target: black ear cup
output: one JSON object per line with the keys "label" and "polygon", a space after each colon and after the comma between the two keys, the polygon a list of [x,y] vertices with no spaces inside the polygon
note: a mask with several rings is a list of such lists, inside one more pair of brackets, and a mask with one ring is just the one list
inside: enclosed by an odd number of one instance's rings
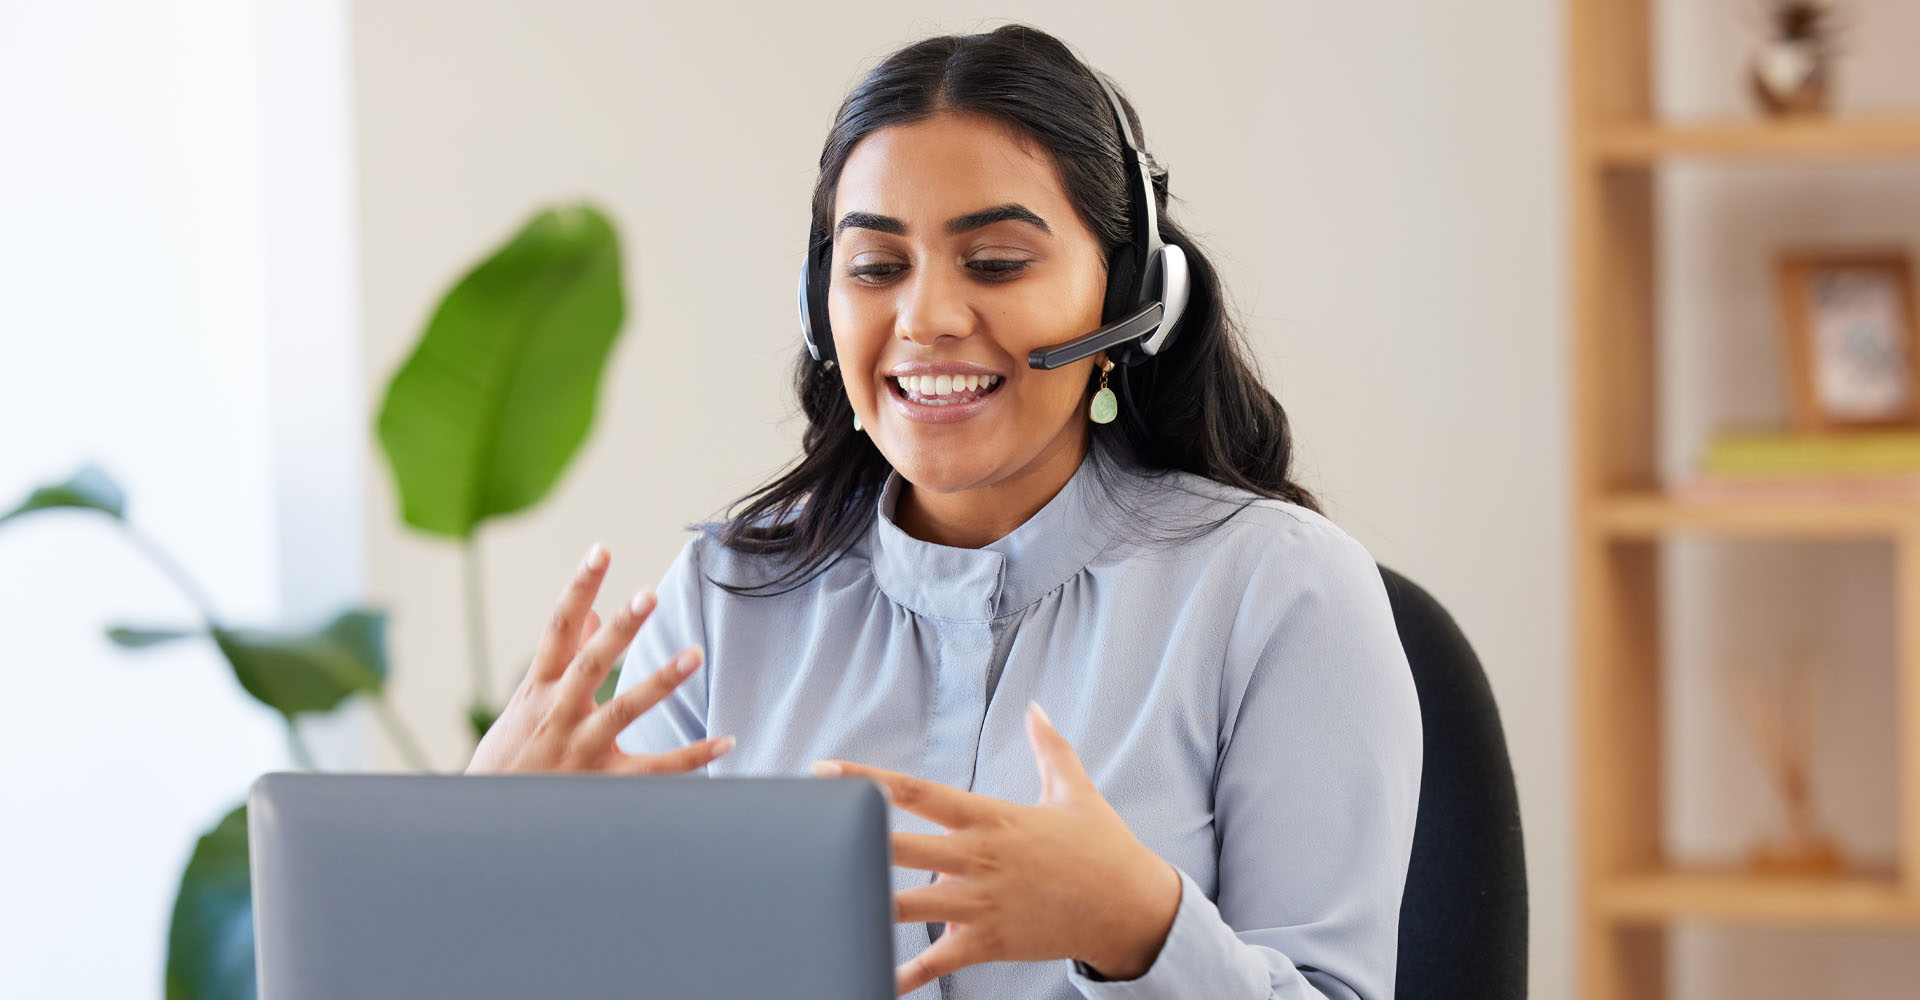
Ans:
{"label": "black ear cup", "polygon": [[817,361],[824,362],[836,359],[828,316],[827,297],[831,263],[831,242],[820,249],[810,251],[803,264],[799,290],[799,308],[804,340],[811,356]]}

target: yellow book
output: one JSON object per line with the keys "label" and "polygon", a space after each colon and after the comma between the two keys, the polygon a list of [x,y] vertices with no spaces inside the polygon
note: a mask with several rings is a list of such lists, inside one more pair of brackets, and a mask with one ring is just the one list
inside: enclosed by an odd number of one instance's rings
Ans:
{"label": "yellow book", "polygon": [[1833,477],[1898,476],[1920,474],[1920,430],[1877,430],[1813,435],[1805,434],[1741,432],[1725,433],[1710,445],[1700,471],[1710,476]]}

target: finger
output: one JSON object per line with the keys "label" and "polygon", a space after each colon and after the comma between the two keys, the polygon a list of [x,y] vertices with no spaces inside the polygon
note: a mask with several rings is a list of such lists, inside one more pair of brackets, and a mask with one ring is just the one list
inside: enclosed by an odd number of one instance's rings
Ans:
{"label": "finger", "polygon": [[657,599],[651,591],[643,590],[618,609],[610,622],[596,632],[590,640],[575,653],[560,682],[560,703],[570,705],[584,697],[591,708],[591,694],[596,691],[646,619],[657,605]]}
{"label": "finger", "polygon": [[636,684],[608,701],[589,724],[592,728],[591,737],[596,740],[611,741],[630,724],[665,698],[703,663],[703,654],[699,647],[685,648],[664,666],[656,670]]}
{"label": "finger", "polygon": [[940,977],[951,973],[974,963],[976,959],[969,957],[965,937],[948,932],[927,949],[896,968],[896,996],[904,995]]}
{"label": "finger", "polygon": [[[589,608],[573,644],[565,649],[558,650],[556,654],[569,662],[579,649],[600,627],[601,620],[597,613]],[[524,674],[519,688],[524,689],[535,680],[531,662],[528,669]]]}
{"label": "finger", "polygon": [[584,617],[588,614],[610,561],[610,556],[602,545],[595,543],[561,593],[547,627],[543,632],[528,676],[538,681],[551,681],[561,676],[572,657]]}
{"label": "finger", "polygon": [[602,621],[595,610],[589,608],[572,648],[566,651],[568,659],[598,631]]}
{"label": "finger", "polygon": [[959,875],[969,874],[975,867],[972,857],[957,845],[952,835],[936,835],[905,833],[893,833],[891,837],[893,849],[893,866]]}
{"label": "finger", "polygon": [[894,894],[895,923],[931,922],[962,923],[977,919],[983,914],[984,908],[970,893],[942,880],[927,886],[902,891]]}
{"label": "finger", "polygon": [[838,760],[816,761],[812,766],[813,774],[823,777],[865,777],[881,785],[889,794],[893,804],[950,829],[964,828],[987,815],[998,801],[936,782],[893,771]]}
{"label": "finger", "polygon": [[664,775],[683,774],[705,766],[732,749],[737,742],[732,735],[704,739],[669,752],[652,755],[624,755],[615,768],[619,773]]}
{"label": "finger", "polygon": [[1059,734],[1037,702],[1030,701],[1025,721],[1027,733],[1042,783],[1040,804],[1065,804],[1089,790],[1098,792],[1068,741]]}

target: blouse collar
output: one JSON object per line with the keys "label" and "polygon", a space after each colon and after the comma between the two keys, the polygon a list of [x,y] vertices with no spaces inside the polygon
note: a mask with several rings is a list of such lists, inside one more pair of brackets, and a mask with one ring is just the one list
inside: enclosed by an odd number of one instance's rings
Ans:
{"label": "blouse collar", "polygon": [[870,556],[877,585],[888,597],[916,613],[949,620],[982,621],[1009,615],[1038,600],[1086,566],[1112,540],[1114,501],[1104,488],[1095,467],[1098,445],[1090,445],[1079,466],[1061,490],[1041,509],[1007,535],[979,549],[953,547],[920,540],[906,533],[893,520],[904,481],[897,471],[891,471],[879,495],[870,538]]}

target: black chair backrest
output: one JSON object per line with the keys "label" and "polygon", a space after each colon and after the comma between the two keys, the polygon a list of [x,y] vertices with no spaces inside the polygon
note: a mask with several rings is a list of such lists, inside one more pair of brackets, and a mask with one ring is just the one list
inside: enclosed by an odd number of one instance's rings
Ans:
{"label": "black chair backrest", "polygon": [[1528,901],[1521,826],[1515,784],[1497,707],[1479,660],[1453,619],[1430,593],[1384,566],[1381,571],[1412,673],[1422,715],[1424,758],[1414,840],[1400,915],[1396,995],[1401,1000],[1519,1000],[1527,991]]}

